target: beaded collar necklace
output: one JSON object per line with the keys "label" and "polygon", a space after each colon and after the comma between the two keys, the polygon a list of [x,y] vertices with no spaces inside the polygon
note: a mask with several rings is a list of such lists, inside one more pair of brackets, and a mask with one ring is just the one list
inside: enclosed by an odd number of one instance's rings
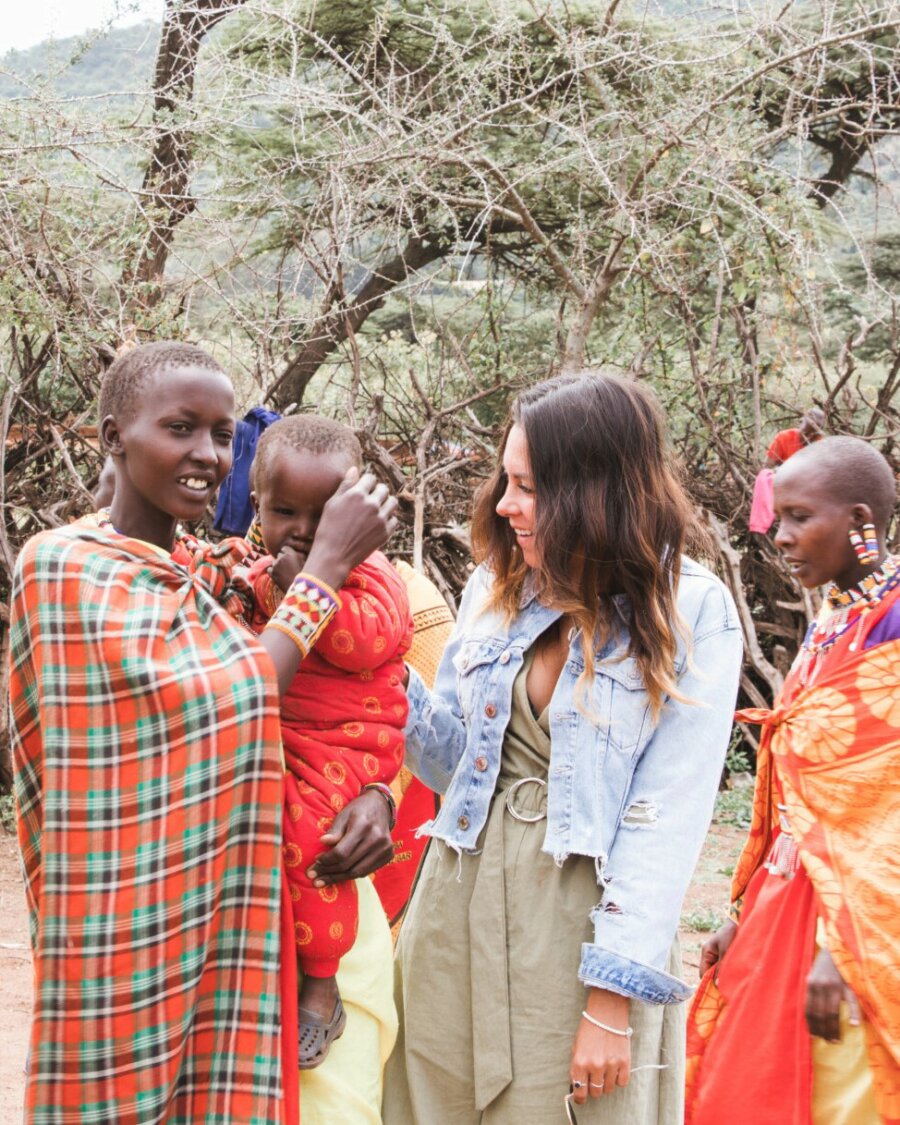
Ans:
{"label": "beaded collar necklace", "polygon": [[[801,682],[806,682],[814,668],[812,663],[820,654],[829,649],[852,627],[859,628],[871,609],[875,607],[887,593],[900,584],[900,559],[889,557],[878,571],[873,572],[853,589],[854,598],[845,598],[836,605],[830,590],[819,614],[808,630],[798,655],[801,666]],[[852,591],[836,591],[842,596]],[[850,648],[855,651],[856,645],[855,641]]]}
{"label": "beaded collar necklace", "polygon": [[840,590],[835,583],[831,584],[826,595],[827,602],[835,609],[854,604],[861,601],[868,601],[873,592],[895,574],[900,566],[900,560],[892,556],[887,556],[881,567],[873,571],[854,586],[844,590]]}

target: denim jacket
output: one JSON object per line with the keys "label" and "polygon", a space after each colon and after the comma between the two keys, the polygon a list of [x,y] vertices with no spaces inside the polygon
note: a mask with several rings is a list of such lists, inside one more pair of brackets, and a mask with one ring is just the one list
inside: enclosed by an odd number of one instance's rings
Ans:
{"label": "denim jacket", "polygon": [[[553,693],[549,711],[551,741],[544,848],[561,865],[571,853],[594,858],[603,899],[592,912],[595,942],[583,944],[579,978],[585,983],[654,1004],[686,1000],[692,989],[663,970],[678,926],[682,902],[709,825],[731,729],[742,656],[741,635],[735,605],[723,584],[701,565],[684,558],[676,600],[690,641],[680,644],[676,660],[679,691],[689,702],[668,699],[655,725],[636,660],[627,656],[627,598],[615,597],[617,625],[610,640],[595,655],[595,675],[586,701],[578,679],[584,669],[580,637],[572,637],[568,658]],[[466,586],[454,632],[445,650],[432,692],[410,669],[407,763],[427,785],[446,795],[439,815],[420,830],[461,852],[473,852],[487,817],[497,780],[504,734],[510,716],[513,683],[529,647],[560,615],[531,596],[524,597],[518,615],[507,625],[499,613],[483,609],[491,574],[479,566]]]}

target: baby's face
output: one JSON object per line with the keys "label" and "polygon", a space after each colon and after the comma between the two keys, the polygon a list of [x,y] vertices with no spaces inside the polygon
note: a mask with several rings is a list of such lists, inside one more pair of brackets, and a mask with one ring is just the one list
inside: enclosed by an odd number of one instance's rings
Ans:
{"label": "baby's face", "polygon": [[308,556],[325,504],[339,487],[352,463],[347,454],[342,452],[316,453],[279,446],[272,454],[266,479],[256,495],[259,522],[267,551],[275,558],[285,545],[296,551],[304,562]]}

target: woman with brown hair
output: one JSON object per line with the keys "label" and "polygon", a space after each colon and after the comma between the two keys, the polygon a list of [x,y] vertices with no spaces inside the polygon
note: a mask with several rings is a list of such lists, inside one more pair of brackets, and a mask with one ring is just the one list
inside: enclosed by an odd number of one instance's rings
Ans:
{"label": "woman with brown hair", "polygon": [[640,383],[599,372],[553,378],[519,395],[502,446],[502,460],[476,500],[472,533],[479,565],[468,585],[432,692],[410,671],[407,762],[431,788],[446,793],[442,810],[426,830],[433,838],[402,930],[396,958],[401,1035],[386,1076],[384,1125],[492,1125],[563,1121],[589,1099],[583,1122],[677,1123],[682,1114],[683,1018],[679,1005],[691,992],[680,980],[676,933],[682,900],[708,825],[730,730],[741,655],[740,631],[731,598],[713,575],[681,554],[694,528],[690,504],[670,465],[660,409]]}

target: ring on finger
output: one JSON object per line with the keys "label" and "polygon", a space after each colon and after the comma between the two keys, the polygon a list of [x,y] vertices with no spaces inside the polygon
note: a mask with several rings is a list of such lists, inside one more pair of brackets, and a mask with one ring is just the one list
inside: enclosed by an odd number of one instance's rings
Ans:
{"label": "ring on finger", "polygon": [[585,1082],[578,1080],[572,1080],[572,1089],[583,1089],[585,1086]]}
{"label": "ring on finger", "polygon": [[605,1083],[596,1084],[596,1083],[589,1082],[589,1087],[595,1089],[603,1090],[605,1086]]}

